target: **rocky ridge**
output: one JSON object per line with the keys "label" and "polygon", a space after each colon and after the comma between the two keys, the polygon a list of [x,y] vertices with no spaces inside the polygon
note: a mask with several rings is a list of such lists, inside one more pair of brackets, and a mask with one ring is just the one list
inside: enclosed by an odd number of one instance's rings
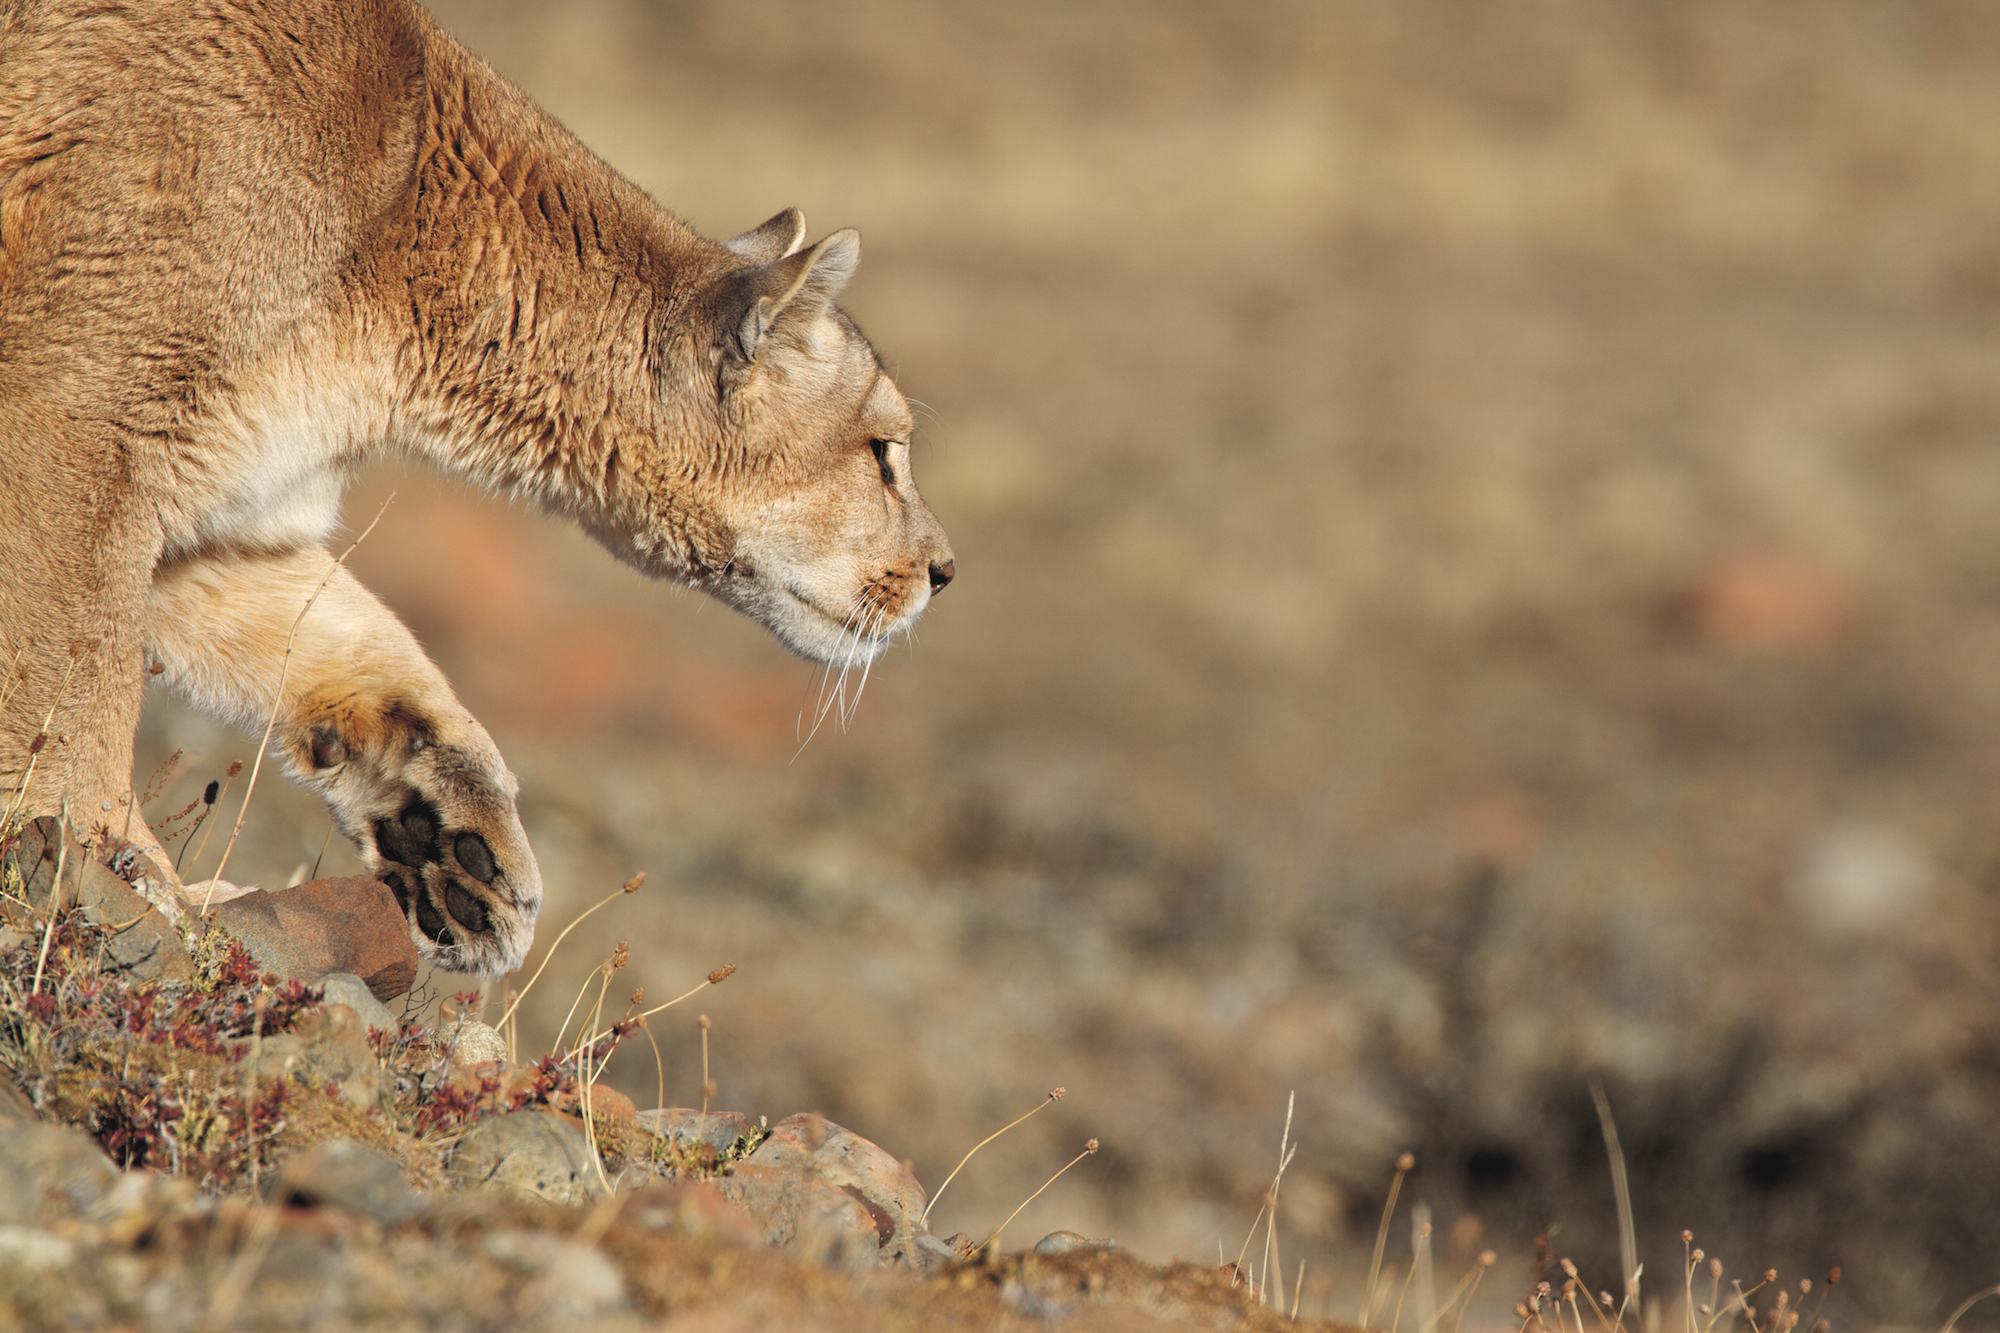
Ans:
{"label": "rocky ridge", "polygon": [[1061,1232],[1014,1256],[928,1233],[923,1186],[889,1152],[813,1112],[765,1125],[739,1113],[638,1107],[581,1075],[574,1056],[510,1063],[498,1031],[460,1015],[428,1029],[394,1010],[416,976],[416,955],[391,894],[365,876],[238,895],[200,919],[170,925],[133,886],[147,867],[112,839],[66,843],[53,820],[34,820],[0,848],[0,1242],[0,1328],[415,1328],[658,1327],[987,1328],[1009,1314],[1102,1329],[1261,1328],[1280,1323],[1227,1268],[1149,1265],[1105,1242]]}

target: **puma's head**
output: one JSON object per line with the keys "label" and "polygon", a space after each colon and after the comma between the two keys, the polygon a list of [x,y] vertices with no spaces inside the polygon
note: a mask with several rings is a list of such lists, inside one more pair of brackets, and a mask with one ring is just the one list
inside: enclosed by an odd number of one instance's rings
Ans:
{"label": "puma's head", "polygon": [[697,314],[669,354],[669,399],[699,405],[685,414],[704,476],[691,479],[712,529],[689,523],[690,580],[756,618],[801,656],[844,665],[865,664],[915,621],[955,573],[950,540],[919,494],[911,470],[911,410],[862,332],[833,302],[860,260],[860,237],[850,229],[802,249],[805,222],[795,209],[726,244],[741,263],[713,277],[699,299]]}

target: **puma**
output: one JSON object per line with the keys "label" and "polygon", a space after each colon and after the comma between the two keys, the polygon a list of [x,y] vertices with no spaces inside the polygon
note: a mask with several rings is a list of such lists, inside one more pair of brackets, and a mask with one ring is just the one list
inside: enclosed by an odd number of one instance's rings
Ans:
{"label": "puma", "polygon": [[841,663],[870,661],[953,578],[953,552],[911,478],[909,408],[865,337],[834,303],[861,255],[857,233],[840,230],[808,247],[802,214],[790,209],[725,244],[705,240],[612,170],[407,0],[0,0],[0,632],[10,666],[0,717],[0,802],[18,816],[53,813],[154,846],[130,789],[134,732],[148,675],[258,736],[275,716],[272,746],[399,898],[418,949],[443,967],[492,975],[520,965],[543,892],[502,755],[404,626],[329,554],[344,485],[362,460],[393,449],[577,522],[625,563],[710,593],[761,621],[798,654]]}

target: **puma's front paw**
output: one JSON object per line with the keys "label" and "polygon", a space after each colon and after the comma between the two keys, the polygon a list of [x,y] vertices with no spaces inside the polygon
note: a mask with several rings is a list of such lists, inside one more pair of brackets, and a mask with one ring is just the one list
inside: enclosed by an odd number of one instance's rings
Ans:
{"label": "puma's front paw", "polygon": [[429,710],[404,700],[382,703],[351,696],[312,705],[291,747],[293,768],[326,797],[343,832],[354,841],[372,871],[392,889],[410,924],[411,936],[422,956],[445,968],[491,976],[518,968],[531,942],[542,895],[539,871],[515,810],[517,784],[482,727],[456,705]]}

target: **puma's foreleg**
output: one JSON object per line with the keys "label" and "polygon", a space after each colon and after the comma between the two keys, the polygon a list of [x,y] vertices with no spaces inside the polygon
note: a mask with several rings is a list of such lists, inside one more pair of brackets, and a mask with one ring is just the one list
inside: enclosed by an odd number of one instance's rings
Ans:
{"label": "puma's foreleg", "polygon": [[320,793],[371,869],[391,886],[408,917],[413,940],[425,957],[452,969],[493,975],[518,967],[529,945],[541,898],[540,874],[514,808],[517,784],[486,731],[463,706],[404,625],[322,549],[266,555],[232,553],[178,562],[157,572],[150,599],[147,648],[168,681],[198,706],[259,736],[277,709],[271,744],[297,779]]}

